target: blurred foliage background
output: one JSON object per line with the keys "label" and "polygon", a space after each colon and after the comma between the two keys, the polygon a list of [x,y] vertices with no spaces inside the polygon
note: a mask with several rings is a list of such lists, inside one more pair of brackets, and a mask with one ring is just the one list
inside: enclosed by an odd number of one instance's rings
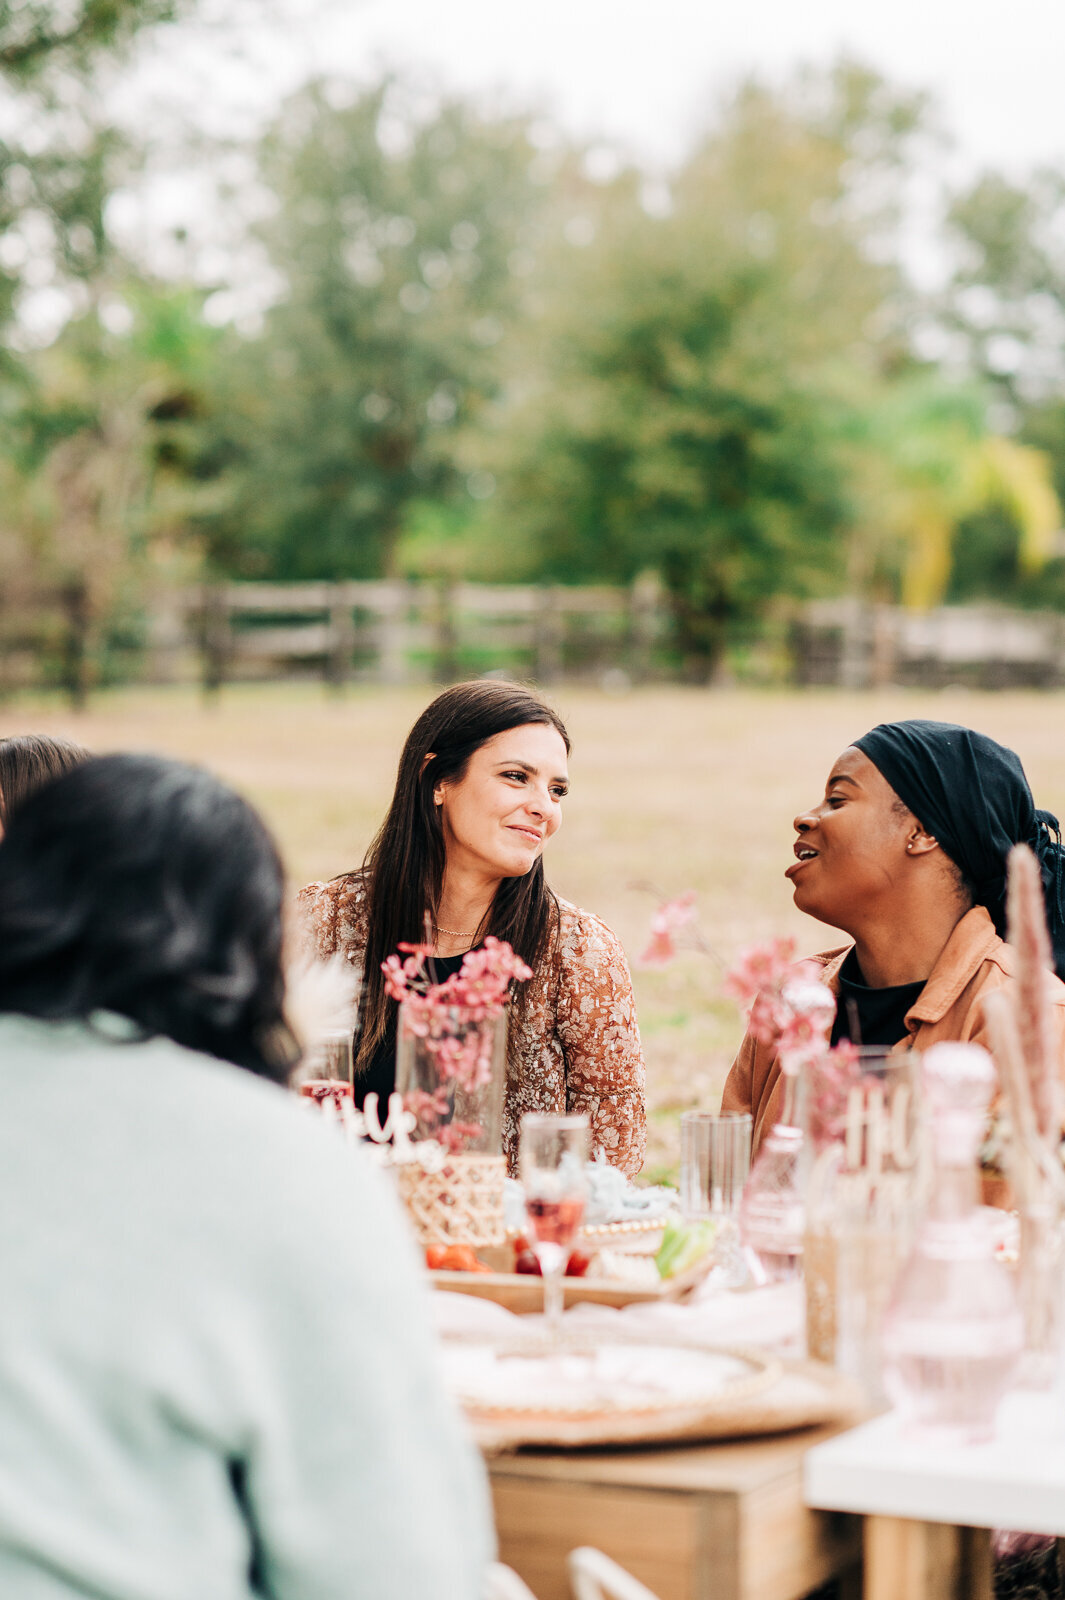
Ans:
{"label": "blurred foliage background", "polygon": [[[0,0],[0,631],[17,629],[46,595],[80,618],[82,647],[104,673],[110,640],[134,638],[166,587],[219,578],[277,580],[389,576],[576,584],[656,575],[667,596],[677,665],[694,682],[713,676],[730,641],[800,597],[846,593],[916,607],[988,597],[1028,607],[1065,608],[1065,171],[1039,170],[1018,181],[990,171],[954,193],[933,104],[850,60],[798,74],[782,86],[740,83],[667,181],[571,141],[540,115],[499,114],[389,78],[368,86],[338,79],[307,82],[242,149],[185,130],[197,163],[218,173],[212,275],[182,265],[182,251],[132,247],[113,226],[114,196],[149,179],[151,147],[107,115],[107,94],[138,31],[177,25],[190,0]],[[936,188],[938,247],[950,267],[933,293],[912,281],[904,239],[914,175]]]}

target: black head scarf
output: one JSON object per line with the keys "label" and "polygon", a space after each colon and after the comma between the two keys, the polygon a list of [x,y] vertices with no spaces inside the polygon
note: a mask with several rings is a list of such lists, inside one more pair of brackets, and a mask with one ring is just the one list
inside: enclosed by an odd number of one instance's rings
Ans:
{"label": "black head scarf", "polygon": [[962,872],[973,890],[975,904],[986,906],[1000,935],[1005,936],[1007,855],[1014,844],[1024,842],[1031,847],[1041,862],[1049,929],[1059,975],[1065,977],[1065,856],[1057,817],[1036,807],[1018,755],[986,736],[961,726],[926,720],[912,720],[880,725],[854,742]]}

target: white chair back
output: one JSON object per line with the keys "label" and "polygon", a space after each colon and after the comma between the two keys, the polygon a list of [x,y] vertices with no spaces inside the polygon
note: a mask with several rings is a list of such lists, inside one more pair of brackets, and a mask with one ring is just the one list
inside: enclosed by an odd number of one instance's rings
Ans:
{"label": "white chair back", "polygon": [[591,1547],[580,1547],[568,1554],[567,1564],[574,1600],[657,1600],[656,1595],[604,1553]]}
{"label": "white chair back", "polygon": [[513,1569],[500,1563],[494,1563],[488,1568],[484,1593],[484,1600],[537,1600],[532,1592]]}

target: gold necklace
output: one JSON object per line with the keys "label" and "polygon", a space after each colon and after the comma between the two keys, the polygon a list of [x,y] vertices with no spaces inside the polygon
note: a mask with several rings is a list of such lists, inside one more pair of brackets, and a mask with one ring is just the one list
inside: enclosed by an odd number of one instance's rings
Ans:
{"label": "gold necklace", "polygon": [[449,930],[443,927],[438,924],[434,924],[437,933],[452,937],[456,937],[464,939],[472,939],[475,937],[477,930],[468,933],[455,930]]}

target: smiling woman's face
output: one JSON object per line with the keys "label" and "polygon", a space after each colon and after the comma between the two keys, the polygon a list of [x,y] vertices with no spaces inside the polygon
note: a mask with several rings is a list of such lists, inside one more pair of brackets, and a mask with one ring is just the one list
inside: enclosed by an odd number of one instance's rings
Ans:
{"label": "smiling woman's face", "polygon": [[546,842],[561,824],[561,803],[569,787],[565,744],[553,725],[526,724],[494,736],[474,752],[461,779],[438,784],[433,795],[440,808],[448,869],[474,870],[497,879],[523,876],[532,869]]}
{"label": "smiling woman's face", "polygon": [[832,766],[822,802],[795,817],[795,860],[785,874],[793,882],[795,906],[816,918],[848,932],[898,887],[907,863],[907,843],[919,825],[872,762],[856,747],[848,747]]}

